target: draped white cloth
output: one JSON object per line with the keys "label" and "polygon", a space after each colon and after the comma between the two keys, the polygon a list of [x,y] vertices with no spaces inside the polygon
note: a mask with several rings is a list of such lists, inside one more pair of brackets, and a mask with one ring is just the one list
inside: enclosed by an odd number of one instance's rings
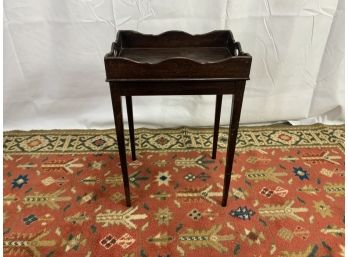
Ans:
{"label": "draped white cloth", "polygon": [[[236,40],[241,42],[243,50],[253,55],[251,78],[247,83],[241,119],[243,124],[290,121],[296,124],[306,124],[318,122],[342,124],[344,116],[344,0],[218,0],[67,0],[4,0],[4,129],[104,128],[114,127],[109,87],[105,82],[105,74],[103,60],[104,54],[108,52],[118,29],[131,29],[146,33],[156,34],[169,30],[182,30],[192,33],[204,33],[217,29],[231,29]],[[213,123],[215,96],[160,96],[156,97],[133,97],[135,127],[211,126]],[[223,102],[221,125],[228,125],[232,97],[225,96]]]}

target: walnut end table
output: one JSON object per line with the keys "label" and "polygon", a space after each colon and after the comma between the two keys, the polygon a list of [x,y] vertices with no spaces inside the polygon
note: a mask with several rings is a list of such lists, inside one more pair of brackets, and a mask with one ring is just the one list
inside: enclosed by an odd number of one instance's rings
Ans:
{"label": "walnut end table", "polygon": [[192,35],[179,31],[170,31],[157,35],[149,35],[127,30],[122,30],[117,32],[117,39],[112,44],[111,52],[104,57],[107,81],[109,82],[116,130],[118,147],[127,206],[131,206],[131,202],[124,136],[124,130],[122,114],[121,96],[125,96],[127,109],[131,147],[132,159],[136,161],[132,100],[132,96],[149,95],[216,95],[216,104],[212,156],[215,160],[216,155],[221,109],[222,98],[223,94],[232,94],[233,98],[229,131],[222,202],[222,206],[226,207],[230,183],[238,129],[246,80],[249,80],[249,76],[252,59],[250,55],[242,51],[240,43],[235,41],[231,32],[227,30],[219,30],[200,35]]}

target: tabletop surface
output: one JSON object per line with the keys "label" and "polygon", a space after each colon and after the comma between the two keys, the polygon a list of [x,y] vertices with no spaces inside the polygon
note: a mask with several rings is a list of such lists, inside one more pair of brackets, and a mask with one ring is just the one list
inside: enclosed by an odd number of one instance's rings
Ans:
{"label": "tabletop surface", "polygon": [[152,63],[157,63],[167,59],[174,58],[186,58],[202,63],[213,62],[222,60],[233,56],[229,49],[226,47],[181,47],[179,48],[122,48],[119,53],[118,57],[123,57],[137,62]]}

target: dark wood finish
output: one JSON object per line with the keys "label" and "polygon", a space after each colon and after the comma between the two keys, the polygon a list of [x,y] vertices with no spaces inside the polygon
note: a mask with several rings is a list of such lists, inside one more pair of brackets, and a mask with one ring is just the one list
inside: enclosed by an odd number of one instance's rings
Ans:
{"label": "dark wood finish", "polygon": [[245,86],[245,82],[239,82],[239,86],[240,90],[233,95],[233,102],[231,110],[231,116],[230,120],[228,138],[228,142],[226,158],[226,164],[225,169],[224,184],[223,191],[222,206],[226,207],[227,203],[228,195],[230,183],[232,172],[234,156],[238,131],[240,116],[242,106],[244,90]]}
{"label": "dark wood finish", "polygon": [[129,132],[130,140],[132,156],[132,160],[134,161],[136,160],[135,145],[134,128],[133,115],[132,100],[132,96],[128,95],[126,97],[127,117],[128,115]]}
{"label": "dark wood finish", "polygon": [[238,89],[236,88],[239,80],[221,81],[189,80],[191,81],[167,81],[159,80],[150,82],[143,80],[144,81],[129,82],[123,81],[115,82],[111,82],[110,85],[114,85],[118,87],[122,95],[143,96],[148,95],[148,96],[153,95],[205,95],[228,94],[234,94]]}
{"label": "dark wood finish", "polygon": [[105,56],[105,61],[107,81],[121,79],[149,79],[160,78],[164,79],[177,78],[230,78],[249,79],[249,75],[251,62],[251,56],[243,52],[239,43],[234,41],[231,31],[216,31],[201,35],[191,35],[184,32],[176,31],[167,32],[157,36],[149,35],[144,35],[136,32],[128,31],[118,31],[117,40],[112,46],[111,52]]}
{"label": "dark wood finish", "polygon": [[218,95],[216,95],[216,99],[215,116],[214,127],[213,142],[212,159],[216,159],[216,155],[218,139],[219,128],[221,111],[222,99],[222,95],[220,94]]}
{"label": "dark wood finish", "polygon": [[203,78],[215,78],[216,73],[218,77],[225,78],[233,77],[229,74],[231,74],[235,77],[243,79],[248,79],[249,73],[244,71],[251,67],[250,58],[231,58],[224,59],[217,63],[212,63],[208,62],[203,64],[190,59],[182,58],[177,58],[167,59],[158,63],[138,63],[129,59],[118,58],[117,62],[108,59],[106,60],[107,70],[111,71],[122,70],[122,73],[115,73],[111,72],[107,75],[109,80],[116,79],[138,78],[145,79],[150,79],[158,77],[167,78],[188,78],[192,77]]}
{"label": "dark wood finish", "polygon": [[127,167],[126,151],[125,147],[124,134],[123,120],[122,113],[122,101],[121,96],[119,91],[116,86],[116,88],[111,88],[111,94],[113,109],[116,131],[118,147],[119,154],[122,173],[125,193],[126,203],[127,206],[131,206],[130,189],[129,185],[129,181]]}
{"label": "dark wood finish", "polygon": [[110,85],[119,152],[126,197],[127,206],[131,205],[124,138],[121,103],[121,96],[126,96],[127,111],[129,123],[132,159],[136,160],[132,101],[131,96],[146,95],[197,95],[212,94],[217,96],[216,101],[212,158],[216,159],[216,154],[221,110],[222,94],[233,94],[233,104],[230,123],[223,192],[222,205],[226,207],[232,171],[235,148],[245,85],[245,81],[249,79],[252,57],[241,49],[240,43],[235,41],[230,31],[222,30],[200,35],[192,35],[179,31],[171,31],[158,35],[146,35],[131,31],[119,31],[116,40],[112,45],[111,52],[104,57],[107,80]]}
{"label": "dark wood finish", "polygon": [[171,58],[188,58],[195,61],[200,63],[204,63],[228,58],[232,56],[232,55],[227,47],[209,47],[191,48],[187,47],[185,48],[127,48],[121,49],[118,56],[126,58],[132,60],[136,62],[145,62],[151,64],[155,64]]}

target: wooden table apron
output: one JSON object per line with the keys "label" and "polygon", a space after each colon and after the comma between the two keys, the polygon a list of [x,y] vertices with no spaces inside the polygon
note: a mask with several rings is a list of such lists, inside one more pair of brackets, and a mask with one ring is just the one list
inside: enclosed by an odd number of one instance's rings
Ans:
{"label": "wooden table apron", "polygon": [[124,130],[122,112],[122,96],[126,96],[126,102],[130,136],[132,159],[136,161],[134,130],[132,102],[132,96],[145,96],[150,95],[154,96],[165,95],[216,95],[216,104],[214,128],[212,158],[216,159],[216,153],[219,127],[221,110],[222,96],[225,94],[233,95],[227,150],[223,192],[222,202],[222,206],[226,206],[232,172],[233,162],[241,110],[246,79],[206,79],[143,79],[125,80],[119,79],[109,80],[116,132],[122,173],[125,193],[126,202],[127,206],[131,206],[131,202],[126,153],[124,135]]}

